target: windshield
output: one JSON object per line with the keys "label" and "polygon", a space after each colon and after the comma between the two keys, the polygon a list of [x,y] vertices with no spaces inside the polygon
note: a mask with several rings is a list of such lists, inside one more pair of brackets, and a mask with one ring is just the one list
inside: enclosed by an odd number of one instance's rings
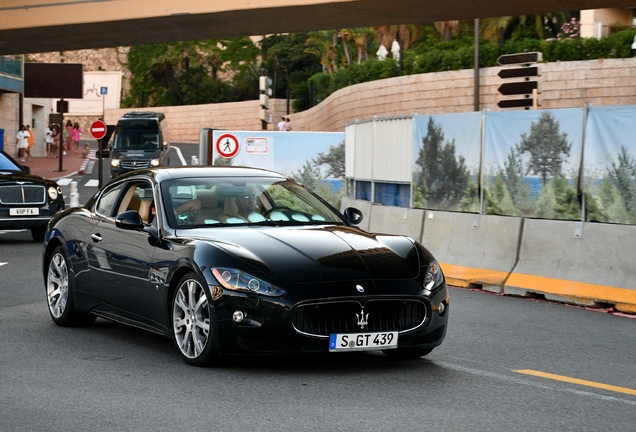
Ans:
{"label": "windshield", "polygon": [[118,150],[155,150],[160,148],[159,143],[159,136],[156,132],[130,131],[121,131],[116,134],[113,146],[113,149]]}
{"label": "windshield", "polygon": [[10,159],[4,154],[0,152],[0,170],[5,171],[22,171],[19,166]]}
{"label": "windshield", "polygon": [[343,219],[317,196],[307,189],[295,182],[276,178],[233,178],[197,178],[181,179],[162,183],[162,196],[168,224],[174,228],[205,227],[236,225],[294,225],[343,224]]}

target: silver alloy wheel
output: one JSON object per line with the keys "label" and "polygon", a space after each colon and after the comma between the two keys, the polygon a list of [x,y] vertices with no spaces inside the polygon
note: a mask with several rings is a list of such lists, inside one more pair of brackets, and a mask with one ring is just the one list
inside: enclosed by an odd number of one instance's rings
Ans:
{"label": "silver alloy wheel", "polygon": [[210,334],[210,317],[206,293],[200,283],[195,279],[188,278],[179,287],[174,297],[172,310],[173,330],[177,346],[185,357],[192,359],[198,358],[203,352],[208,342]]}
{"label": "silver alloy wheel", "polygon": [[57,319],[61,317],[66,309],[68,300],[69,286],[69,279],[67,263],[63,255],[58,252],[53,255],[50,259],[46,286],[49,309],[52,316]]}

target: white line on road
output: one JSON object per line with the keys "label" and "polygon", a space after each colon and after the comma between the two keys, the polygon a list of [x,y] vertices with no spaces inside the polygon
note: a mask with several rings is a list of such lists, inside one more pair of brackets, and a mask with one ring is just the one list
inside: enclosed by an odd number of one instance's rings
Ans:
{"label": "white line on road", "polygon": [[178,156],[183,166],[184,164],[184,166],[188,165],[183,156],[181,151],[178,147],[174,146],[171,146],[171,148],[174,148],[177,153]]}
{"label": "white line on road", "polygon": [[92,179],[88,181],[87,181],[85,185],[87,187],[96,187],[100,184],[99,183],[98,179]]}
{"label": "white line on road", "polygon": [[63,186],[67,186],[74,180],[71,178],[63,178],[58,180],[57,181],[58,185]]}

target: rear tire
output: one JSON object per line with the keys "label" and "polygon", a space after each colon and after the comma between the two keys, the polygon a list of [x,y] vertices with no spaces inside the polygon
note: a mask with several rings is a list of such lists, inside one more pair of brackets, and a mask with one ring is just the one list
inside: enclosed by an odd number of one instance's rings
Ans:
{"label": "rear tire", "polygon": [[386,356],[397,359],[414,359],[422,357],[427,355],[431,353],[434,348],[420,348],[417,347],[413,348],[402,348],[387,350],[382,351]]}
{"label": "rear tire", "polygon": [[92,315],[84,314],[76,311],[74,306],[73,291],[74,278],[67,252],[63,246],[58,246],[53,252],[50,257],[47,265],[46,286],[47,302],[50,314],[54,322],[59,326],[63,327],[89,325],[95,321],[96,317]]}
{"label": "rear tire", "polygon": [[212,321],[212,309],[210,305],[210,296],[205,282],[195,272],[189,272],[182,277],[172,299],[171,310],[173,337],[176,345],[184,361],[190,365],[199,366],[210,366],[218,361],[215,343],[216,339],[214,325]]}

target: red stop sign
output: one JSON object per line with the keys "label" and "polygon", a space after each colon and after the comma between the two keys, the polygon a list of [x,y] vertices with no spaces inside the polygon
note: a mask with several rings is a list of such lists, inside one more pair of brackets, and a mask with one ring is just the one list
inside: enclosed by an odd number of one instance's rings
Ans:
{"label": "red stop sign", "polygon": [[104,135],[105,137],[107,131],[107,127],[105,123],[100,120],[96,120],[98,121],[93,122],[90,127],[90,132],[93,137],[94,138],[98,140],[104,138]]}

